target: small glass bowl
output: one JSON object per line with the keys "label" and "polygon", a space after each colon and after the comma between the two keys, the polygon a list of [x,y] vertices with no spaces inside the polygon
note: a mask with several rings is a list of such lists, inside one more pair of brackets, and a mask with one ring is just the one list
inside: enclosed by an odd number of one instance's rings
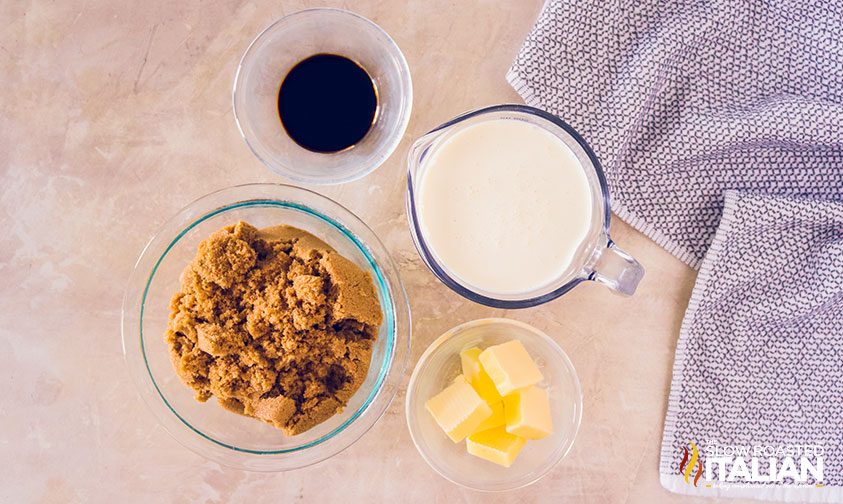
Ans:
{"label": "small glass bowl", "polygon": [[[233,103],[235,119],[242,136],[255,155],[272,171],[299,182],[317,184],[336,184],[358,179],[373,171],[387,159],[398,145],[406,129],[411,113],[413,95],[410,71],[402,53],[390,36],[372,21],[348,11],[330,8],[320,8],[300,11],[282,18],[259,34],[245,52],[238,67],[233,87]],[[292,67],[306,58],[319,53],[332,53],[350,58],[363,67],[373,79],[378,97],[375,123],[363,139],[351,148],[334,153],[317,153],[303,148],[288,136],[278,116],[277,101],[281,82]]]}
{"label": "small glass bowl", "polygon": [[[582,392],[575,369],[564,351],[544,333],[527,324],[509,319],[489,318],[472,321],[458,326],[445,333],[430,345],[421,357],[414,370],[409,383],[406,398],[406,417],[411,436],[419,452],[432,468],[448,480],[468,488],[483,491],[504,491],[517,489],[536,482],[551,470],[570,450],[579,427],[582,413]],[[533,358],[544,375],[544,381],[538,385],[547,389],[550,396],[554,433],[544,439],[528,441],[511,467],[506,468],[467,454],[465,442],[452,443],[425,408],[426,401],[441,391],[461,373],[459,354],[461,350],[475,346],[482,348],[512,340],[520,340]]]}
{"label": "small glass bowl", "polygon": [[[143,250],[129,280],[122,307],[122,337],[125,362],[141,396],[164,427],[178,442],[204,457],[228,466],[255,471],[281,471],[307,466],[332,456],[354,443],[380,418],[396,393],[405,370],[410,340],[410,310],[398,272],[383,245],[369,228],[348,210],[326,197],[298,187],[270,184],[253,184],[232,187],[209,194],[188,205],[162,227]],[[288,224],[313,233],[363,269],[371,273],[384,315],[367,377],[342,412],[300,435],[289,437],[263,422],[226,411],[212,398],[206,403],[197,402],[191,389],[180,380],[173,368],[164,336],[169,317],[169,298],[180,289],[180,274],[195,255],[199,243],[213,232],[242,219],[259,228],[279,224]]]}

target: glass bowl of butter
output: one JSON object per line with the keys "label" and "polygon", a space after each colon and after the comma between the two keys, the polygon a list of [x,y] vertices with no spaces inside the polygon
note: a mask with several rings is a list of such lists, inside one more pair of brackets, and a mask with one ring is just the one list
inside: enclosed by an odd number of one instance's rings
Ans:
{"label": "glass bowl of butter", "polygon": [[507,491],[530,485],[545,476],[571,449],[580,424],[582,413],[582,392],[575,369],[564,351],[548,336],[530,325],[509,319],[490,318],[467,322],[446,332],[430,345],[419,360],[409,382],[406,399],[406,416],[410,434],[419,453],[433,469],[448,480],[465,487],[482,491]]}

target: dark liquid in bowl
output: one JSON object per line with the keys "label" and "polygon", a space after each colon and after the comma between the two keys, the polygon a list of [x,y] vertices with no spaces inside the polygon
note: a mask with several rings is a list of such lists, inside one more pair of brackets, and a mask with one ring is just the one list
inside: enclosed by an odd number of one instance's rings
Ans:
{"label": "dark liquid in bowl", "polygon": [[374,83],[367,71],[351,59],[333,54],[316,54],[300,62],[292,68],[282,82],[278,96],[278,111],[280,119],[289,136],[299,145],[311,151],[326,153],[341,151],[353,146],[363,139],[375,122],[377,109],[377,93]]}

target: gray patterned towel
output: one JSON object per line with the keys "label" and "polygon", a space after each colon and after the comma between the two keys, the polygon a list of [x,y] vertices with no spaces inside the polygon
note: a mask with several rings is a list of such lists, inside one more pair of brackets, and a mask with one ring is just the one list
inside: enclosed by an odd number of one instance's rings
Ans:
{"label": "gray patterned towel", "polygon": [[615,213],[691,266],[698,267],[719,222],[725,188],[839,200],[843,191],[843,2],[820,0],[714,0],[706,1],[636,0],[549,0],[506,77],[528,104],[554,112],[577,128],[594,148],[607,173]]}
{"label": "gray patterned towel", "polygon": [[660,465],[662,485],[673,491],[706,496],[739,496],[794,501],[843,502],[843,115],[843,3],[814,0],[684,0],[549,0],[506,77],[528,104],[550,110],[568,121],[585,136],[603,163],[612,194],[614,212],[694,268],[702,266],[678,344]]}
{"label": "gray patterned towel", "polygon": [[[843,203],[727,192],[721,222],[700,271],[678,341],[662,448],[660,469],[662,484],[670,490],[697,495],[730,496],[821,502],[843,502]],[[808,478],[802,481],[802,455],[813,468],[822,457],[822,478],[806,468]],[[774,482],[762,481],[771,474],[769,457],[776,457]],[[797,473],[781,475],[789,456]],[[749,474],[742,474],[736,458],[743,457]],[[753,474],[753,463],[758,465],[756,478]],[[729,481],[734,469],[739,473]],[[718,459],[725,459],[721,470]]]}

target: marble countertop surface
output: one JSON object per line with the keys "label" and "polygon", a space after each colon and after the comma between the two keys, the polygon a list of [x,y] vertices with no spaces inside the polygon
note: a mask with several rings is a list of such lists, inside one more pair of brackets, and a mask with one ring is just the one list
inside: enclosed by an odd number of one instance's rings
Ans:
{"label": "marble countertop surface", "polygon": [[495,310],[470,303],[448,290],[424,267],[411,242],[404,211],[405,159],[411,141],[431,128],[465,110],[496,103],[521,101],[503,77],[540,8],[540,0],[456,0],[324,2],[354,10],[382,25],[403,49],[413,74],[415,102],[406,136],[392,157],[377,172],[350,184],[317,189],[351,209],[377,232],[399,266],[411,302],[414,321],[411,364],[439,334],[462,321],[499,315],[531,323],[551,335],[569,354],[580,375],[584,393],[583,425],[570,455],[539,483],[511,494],[480,494],[451,484],[432,471],[414,449],[404,422],[402,390],[377,425],[348,450],[316,466],[283,474],[249,473],[222,467],[183,448],[159,426],[136,392],[123,363],[120,335],[121,304],[124,287],[140,250],[164,221],[193,199],[224,186],[253,182],[283,182],[254,157],[239,136],[232,113],[230,89],[238,60],[252,38],[273,20],[316,3],[303,1],[253,2],[35,0],[0,3],[4,27],[0,35],[0,207],[0,405],[0,502],[249,502],[414,501],[627,502],[706,502],[666,492],[658,482],[658,457],[676,339],[696,273],[617,218],[612,223],[613,238],[643,263],[648,272],[634,298],[616,297],[597,284],[587,284],[542,307],[518,311]]}

